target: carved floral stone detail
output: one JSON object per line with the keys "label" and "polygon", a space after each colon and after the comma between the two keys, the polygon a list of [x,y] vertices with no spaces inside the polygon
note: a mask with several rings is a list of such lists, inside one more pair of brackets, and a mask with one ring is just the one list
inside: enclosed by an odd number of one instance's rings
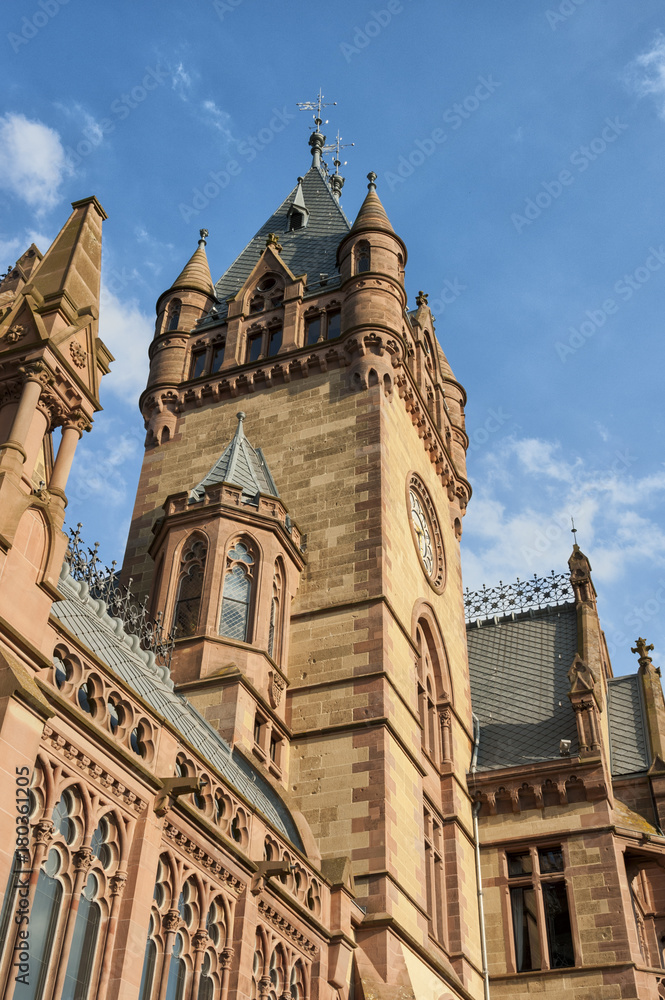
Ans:
{"label": "carved floral stone detail", "polygon": [[24,337],[28,331],[22,324],[13,324],[5,335],[5,340],[10,344],[14,344]]}
{"label": "carved floral stone detail", "polygon": [[70,342],[70,355],[75,366],[82,369],[85,365],[87,357],[87,352],[82,347],[78,341],[74,340]]}

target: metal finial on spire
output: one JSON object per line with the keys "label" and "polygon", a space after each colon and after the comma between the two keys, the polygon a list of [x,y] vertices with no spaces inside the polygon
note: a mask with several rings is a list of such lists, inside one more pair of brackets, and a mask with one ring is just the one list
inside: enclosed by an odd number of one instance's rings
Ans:
{"label": "metal finial on spire", "polygon": [[376,173],[370,172],[367,176],[369,181],[368,188],[369,191],[376,191],[376,186],[375,182],[377,177]]}
{"label": "metal finial on spire", "polygon": [[199,246],[206,246],[206,240],[209,235],[209,231],[203,227],[200,231],[200,235]]}
{"label": "metal finial on spire", "polygon": [[237,418],[239,422],[243,422],[246,417],[246,413],[243,411],[239,411],[236,415]]}
{"label": "metal finial on spire", "polygon": [[320,126],[325,123],[322,118],[322,109],[328,106],[335,106],[337,102],[324,102],[322,91],[320,88],[317,97],[315,101],[303,102],[296,102],[300,110],[310,110],[315,112],[313,118],[315,123],[309,141],[312,150],[313,162],[313,166],[321,168],[321,154],[325,141],[325,137],[320,131]]}
{"label": "metal finial on spire", "polygon": [[574,519],[571,515],[571,525],[572,523],[571,533],[573,533],[574,537],[574,545],[577,545],[577,530],[574,523]]}
{"label": "metal finial on spire", "polygon": [[[322,152],[325,153],[334,152],[333,163],[335,167],[334,174],[339,174],[339,168],[342,164],[340,157],[340,151],[345,148],[352,147],[356,144],[354,143],[343,143],[338,129],[335,142],[324,146]],[[347,164],[345,160],[343,164]]]}

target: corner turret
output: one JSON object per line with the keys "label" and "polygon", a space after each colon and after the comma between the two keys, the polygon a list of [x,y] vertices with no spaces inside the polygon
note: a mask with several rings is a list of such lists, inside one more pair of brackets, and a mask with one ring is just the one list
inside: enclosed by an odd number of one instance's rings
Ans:
{"label": "corner turret", "polygon": [[208,230],[201,229],[197,248],[169,289],[161,294],[156,305],[157,316],[154,339],[149,349],[150,369],[147,387],[139,402],[146,424],[146,445],[161,444],[170,439],[175,430],[177,389],[185,375],[184,368],[188,342],[190,333],[208,313],[217,300],[205,249]]}

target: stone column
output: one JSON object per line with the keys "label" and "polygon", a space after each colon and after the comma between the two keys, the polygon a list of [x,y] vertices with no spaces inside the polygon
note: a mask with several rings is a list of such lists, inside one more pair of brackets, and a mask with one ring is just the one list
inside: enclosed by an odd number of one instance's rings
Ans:
{"label": "stone column", "polygon": [[220,955],[220,960],[222,972],[220,996],[220,1000],[226,1000],[228,991],[229,980],[233,954],[233,948],[228,947],[223,949]]}
{"label": "stone column", "polygon": [[205,950],[209,942],[209,937],[205,927],[198,929],[194,935],[192,941],[192,946],[194,953],[194,959],[192,980],[189,995],[189,1000],[197,1000],[199,985]]}
{"label": "stone column", "polygon": [[106,934],[105,938],[103,959],[96,996],[96,1000],[104,1000],[107,993],[112,960],[115,936],[118,919],[117,911],[120,904],[120,899],[127,880],[127,874],[123,872],[117,872],[109,881],[111,900]]}
{"label": "stone column", "polygon": [[[41,821],[34,827],[35,845],[29,869],[28,902],[27,913],[31,910],[35,894],[41,866],[53,836],[53,823],[49,818]],[[20,927],[13,921],[9,930],[3,961],[0,967],[0,985],[8,980],[9,973],[15,952],[14,947]],[[19,873],[19,886],[24,882]],[[15,913],[17,908],[16,903],[13,908]]]}
{"label": "stone column", "polygon": [[156,996],[156,1000],[164,1000],[167,988],[171,954],[173,944],[177,930],[180,924],[180,912],[176,909],[171,909],[163,917],[162,924],[164,932],[164,947],[161,971],[158,991]]}
{"label": "stone column", "polygon": [[8,439],[0,448],[0,467],[9,464],[15,464],[16,456],[8,457],[7,452],[19,453],[21,467],[27,458],[26,447],[33,417],[38,405],[42,391],[45,385],[52,383],[53,379],[44,362],[38,361],[23,367],[19,369],[24,378],[23,388]]}
{"label": "stone column", "polygon": [[78,442],[84,430],[90,431],[91,423],[82,410],[74,410],[63,424],[61,440],[50,479],[49,484],[49,491],[63,493],[66,485]]}

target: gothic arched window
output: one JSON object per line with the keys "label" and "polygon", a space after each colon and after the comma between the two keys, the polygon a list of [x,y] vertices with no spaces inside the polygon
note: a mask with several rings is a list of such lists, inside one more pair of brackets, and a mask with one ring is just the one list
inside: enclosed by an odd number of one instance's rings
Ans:
{"label": "gothic arched window", "polygon": [[371,259],[370,254],[370,246],[369,242],[365,240],[361,240],[356,245],[354,250],[355,260],[355,272],[356,274],[368,271],[370,270]]}
{"label": "gothic arched window", "polygon": [[166,330],[169,331],[178,329],[181,310],[181,300],[176,298],[170,301],[168,308]]}
{"label": "gothic arched window", "polygon": [[246,642],[249,638],[253,572],[254,568],[254,559],[246,543],[238,540],[228,553],[224,584],[219,630],[220,635]]}
{"label": "gothic arched window", "polygon": [[431,650],[421,623],[416,628],[416,641],[419,654],[417,676],[418,706],[422,730],[423,747],[428,755],[438,764],[440,760],[439,743],[437,734],[436,715],[436,685],[432,660]]}
{"label": "gothic arched window", "polygon": [[281,653],[281,617],[283,584],[284,576],[280,561],[278,560],[275,565],[272,590],[269,625],[268,648],[268,653],[273,659],[278,660]]}
{"label": "gothic arched window", "polygon": [[53,944],[61,908],[63,893],[62,885],[57,876],[62,866],[62,859],[60,853],[52,848],[39,874],[30,916],[30,966],[29,985],[17,981],[14,993],[15,1000],[36,1000],[42,996],[50,962]]}
{"label": "gothic arched window", "polygon": [[81,893],[68,960],[61,1000],[81,1000],[88,995],[99,930],[101,913],[99,905],[96,901],[99,894],[99,882],[97,876],[91,872],[87,878],[85,887]]}
{"label": "gothic arched window", "polygon": [[183,550],[180,568],[177,594],[174,615],[174,626],[177,630],[176,635],[181,638],[195,634],[199,624],[200,609],[207,552],[207,543],[199,536],[193,536],[188,542]]}
{"label": "gothic arched window", "polygon": [[152,989],[155,971],[157,955],[157,947],[154,939],[155,929],[155,918],[151,916],[150,921],[143,966],[139,995],[139,1000],[150,1000]]}
{"label": "gothic arched window", "polygon": [[179,932],[176,936],[170,958],[165,1000],[184,1000],[185,983],[186,975],[186,966],[183,958],[184,944],[182,935]]}

